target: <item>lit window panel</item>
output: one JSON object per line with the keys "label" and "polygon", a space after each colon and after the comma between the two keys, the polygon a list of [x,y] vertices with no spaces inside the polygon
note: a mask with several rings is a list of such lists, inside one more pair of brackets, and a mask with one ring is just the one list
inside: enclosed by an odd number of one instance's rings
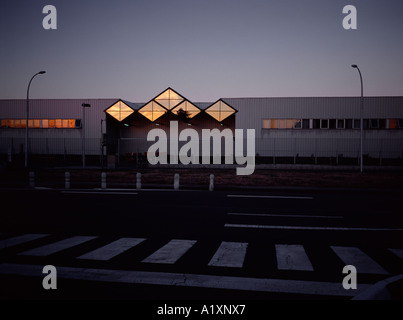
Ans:
{"label": "lit window panel", "polygon": [[7,120],[7,126],[10,128],[14,128],[14,120]]}
{"label": "lit window panel", "polygon": [[14,120],[14,124],[15,128],[20,128],[21,126],[21,121],[19,120]]}
{"label": "lit window panel", "polygon": [[134,110],[128,106],[128,105],[121,101],[119,101],[117,102],[105,111],[107,113],[116,119],[116,120],[121,121],[128,117],[129,116],[134,112]]}
{"label": "lit window panel", "polygon": [[40,128],[40,120],[36,119],[34,119],[33,122],[33,127],[36,128]]}
{"label": "lit window panel", "polygon": [[223,101],[219,100],[211,106],[206,109],[205,112],[220,122],[232,115],[237,111],[231,107]]}
{"label": "lit window panel", "polygon": [[171,89],[168,89],[154,99],[156,101],[167,109],[170,110],[172,109],[179,104],[184,101],[184,98],[175,92]]}
{"label": "lit window panel", "polygon": [[64,128],[68,128],[69,126],[69,120],[65,119],[63,119],[62,122],[62,127]]}
{"label": "lit window panel", "polygon": [[278,119],[272,119],[271,122],[271,128],[274,129],[278,129]]}
{"label": "lit window panel", "polygon": [[21,128],[26,128],[26,119],[22,119],[21,122]]}
{"label": "lit window panel", "polygon": [[188,101],[185,101],[183,102],[172,110],[173,113],[177,115],[180,111],[181,110],[186,111],[189,119],[192,118],[202,111],[197,107]]}
{"label": "lit window panel", "polygon": [[56,120],[53,119],[49,120],[49,128],[55,128],[55,121]]}
{"label": "lit window panel", "polygon": [[140,109],[138,112],[144,116],[148,119],[153,122],[166,113],[167,110],[154,101],[151,101]]}
{"label": "lit window panel", "polygon": [[28,120],[28,128],[33,128],[33,120]]}
{"label": "lit window panel", "polygon": [[55,122],[55,127],[58,128],[62,128],[62,120],[60,119],[56,119]]}
{"label": "lit window panel", "polygon": [[286,120],[282,119],[279,119],[279,129],[285,129],[286,127]]}
{"label": "lit window panel", "polygon": [[69,119],[68,122],[68,128],[75,128],[75,119]]}
{"label": "lit window panel", "polygon": [[7,120],[3,119],[1,121],[1,127],[7,127]]}
{"label": "lit window panel", "polygon": [[270,119],[263,119],[263,129],[270,129],[271,121]]}
{"label": "lit window panel", "polygon": [[397,129],[398,127],[398,123],[397,119],[390,119],[389,122],[389,128],[392,129]]}

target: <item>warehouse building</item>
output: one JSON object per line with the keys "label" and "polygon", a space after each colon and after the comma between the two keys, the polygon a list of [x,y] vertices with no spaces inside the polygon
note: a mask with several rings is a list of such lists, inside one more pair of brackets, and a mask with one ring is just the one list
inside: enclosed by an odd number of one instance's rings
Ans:
{"label": "warehouse building", "polygon": [[[147,152],[153,142],[146,139],[150,130],[157,128],[164,130],[169,138],[170,122],[177,121],[180,129],[192,128],[201,134],[202,130],[255,129],[256,162],[275,164],[281,163],[302,164],[357,164],[360,156],[360,97],[233,98],[221,98],[213,102],[195,102],[169,87],[147,102],[130,102],[120,98],[108,99],[30,99],[28,129],[29,133],[28,146],[30,161],[43,163],[80,164],[84,153],[88,163],[106,165],[109,158],[109,165],[131,165],[145,164]],[[363,110],[364,142],[363,151],[365,163],[379,165],[396,164],[401,165],[403,157],[403,97],[365,97]],[[26,100],[0,100],[0,154],[5,162],[21,161],[24,156],[26,127]]]}

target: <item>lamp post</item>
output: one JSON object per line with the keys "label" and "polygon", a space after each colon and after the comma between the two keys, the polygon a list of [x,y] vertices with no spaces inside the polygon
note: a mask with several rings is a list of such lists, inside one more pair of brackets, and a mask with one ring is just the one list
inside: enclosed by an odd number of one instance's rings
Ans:
{"label": "lamp post", "polygon": [[361,94],[360,113],[360,171],[362,174],[363,170],[363,108],[364,104],[363,93],[363,81],[361,72],[358,66],[356,65],[352,65],[352,68],[354,68],[358,70],[360,76],[361,84]]}
{"label": "lamp post", "polygon": [[25,146],[25,168],[28,168],[28,130],[29,124],[28,126],[29,118],[29,94],[30,86],[32,81],[37,75],[44,74],[47,72],[45,71],[41,71],[32,76],[32,77],[29,82],[29,84],[27,90],[26,112],[26,119]]}
{"label": "lamp post", "polygon": [[83,109],[83,113],[82,130],[82,165],[84,169],[85,167],[85,108],[89,108],[92,105],[83,103],[82,105]]}

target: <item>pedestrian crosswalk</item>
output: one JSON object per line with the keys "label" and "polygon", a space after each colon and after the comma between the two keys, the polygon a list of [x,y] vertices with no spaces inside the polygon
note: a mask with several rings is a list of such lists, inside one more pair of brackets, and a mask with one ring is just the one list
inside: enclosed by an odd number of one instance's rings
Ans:
{"label": "pedestrian crosswalk", "polygon": [[[54,242],[50,234],[39,234],[33,233],[17,235],[8,237],[4,232],[2,236],[7,238],[0,240],[0,254],[4,249],[17,248],[14,255],[28,257],[47,257],[89,243],[93,240],[101,238],[97,236],[73,236]],[[238,269],[243,268],[248,256],[248,251],[251,246],[249,242],[235,242],[223,241],[216,244],[209,259],[194,262],[213,268],[229,268]],[[317,269],[311,258],[312,254],[303,244],[271,244],[276,254],[271,258],[275,260],[276,268],[281,271],[302,271],[311,272]],[[184,256],[195,249],[195,244],[204,240],[173,239],[156,248],[139,258],[139,262],[143,264],[165,264],[172,265],[177,263]],[[358,273],[381,275],[388,275],[389,273],[387,269],[361,249],[353,246],[329,246],[335,255],[335,259],[346,265],[352,265],[356,267]],[[133,238],[123,237],[115,240],[101,246],[93,245],[89,246],[88,252],[81,251],[74,259],[100,261],[109,261],[123,255],[140,244],[146,243],[150,239],[142,238]],[[384,249],[399,259],[403,260],[403,248],[388,248]],[[18,250],[19,245],[28,245],[28,250]],[[267,252],[271,248],[268,247],[266,252],[261,254],[268,258]],[[42,245],[34,246],[39,238]],[[47,236],[50,243],[43,245],[46,241]]]}
{"label": "pedestrian crosswalk", "polygon": [[141,262],[150,263],[173,264],[179,260],[197,241],[191,240],[171,240],[171,241],[148,257]]}
{"label": "pedestrian crosswalk", "polygon": [[140,238],[121,238],[109,244],[87,253],[78,257],[78,259],[97,260],[105,261],[109,260],[122,253],[134,247],[144,241],[146,239]]}
{"label": "pedestrian crosswalk", "polygon": [[220,246],[210,261],[208,265],[210,266],[225,267],[242,268],[244,261],[247,249],[248,243],[226,242],[222,242]]}
{"label": "pedestrian crosswalk", "polygon": [[291,270],[310,271],[314,270],[312,265],[307,255],[303,246],[301,245],[292,245],[276,244],[275,247],[276,247],[277,265],[279,270]]}

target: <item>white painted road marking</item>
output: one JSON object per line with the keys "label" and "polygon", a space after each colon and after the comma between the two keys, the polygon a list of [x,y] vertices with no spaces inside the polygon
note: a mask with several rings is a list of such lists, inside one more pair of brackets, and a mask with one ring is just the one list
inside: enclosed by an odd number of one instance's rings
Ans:
{"label": "white painted road marking", "polygon": [[227,195],[227,197],[236,198],[257,198],[276,199],[292,199],[309,200],[313,200],[313,197],[292,196],[270,196],[252,195]]}
{"label": "white painted road marking", "polygon": [[47,256],[60,251],[70,248],[88,241],[96,238],[98,237],[92,236],[77,236],[66,239],[53,243],[43,246],[26,251],[25,251],[19,254],[21,255],[34,256]]}
{"label": "white painted road marking", "polygon": [[222,242],[220,246],[208,264],[210,266],[227,267],[242,268],[244,261],[248,244],[249,243],[231,242]]}
{"label": "white painted road marking", "polygon": [[97,260],[105,261],[109,260],[118,255],[126,251],[144,241],[146,239],[138,238],[122,238],[115,241],[88,253],[87,253],[76,258],[80,259]]}
{"label": "white painted road marking", "polygon": [[176,240],[174,239],[145,259],[141,262],[150,263],[154,263],[173,264],[177,262],[197,241],[191,240]]}
{"label": "white painted road marking", "polygon": [[23,234],[25,235],[17,236],[12,238],[6,239],[0,241],[0,248],[4,248],[13,246],[17,245],[34,240],[48,236],[48,234]]}
{"label": "white painted road marking", "polygon": [[314,271],[313,267],[302,245],[292,245],[276,244],[275,247],[276,248],[277,266],[279,270],[289,270],[310,271]]}
{"label": "white painted road marking", "polygon": [[309,230],[332,231],[403,231],[403,228],[374,228],[352,227],[322,227],[300,226],[293,226],[261,225],[239,224],[225,224],[224,227],[237,228],[243,228],[262,229],[295,230]]}
{"label": "white painted road marking", "polygon": [[277,217],[296,218],[315,218],[334,219],[342,219],[345,217],[341,216],[325,216],[305,215],[298,215],[278,214],[267,214],[247,213],[227,213],[227,215],[240,216],[247,216],[266,217]]}
{"label": "white painted road marking", "polygon": [[395,255],[401,259],[403,259],[403,249],[387,249],[390,251],[395,254]]}
{"label": "white painted road marking", "polygon": [[389,274],[388,272],[358,248],[354,247],[349,247],[331,246],[332,249],[346,265],[352,265],[356,267],[358,274],[362,273],[369,274],[380,274],[385,275]]}
{"label": "white painted road marking", "polygon": [[[358,284],[357,290],[345,290],[340,283],[292,280],[237,277],[192,274],[134,271],[83,268],[63,267],[57,267],[57,276],[64,279],[69,279],[89,281],[99,281],[103,282],[157,285],[221,289],[263,292],[278,293],[301,294],[350,297],[354,296],[373,286],[369,284]],[[44,266],[36,265],[0,264],[0,274],[43,277],[42,270]]]}

